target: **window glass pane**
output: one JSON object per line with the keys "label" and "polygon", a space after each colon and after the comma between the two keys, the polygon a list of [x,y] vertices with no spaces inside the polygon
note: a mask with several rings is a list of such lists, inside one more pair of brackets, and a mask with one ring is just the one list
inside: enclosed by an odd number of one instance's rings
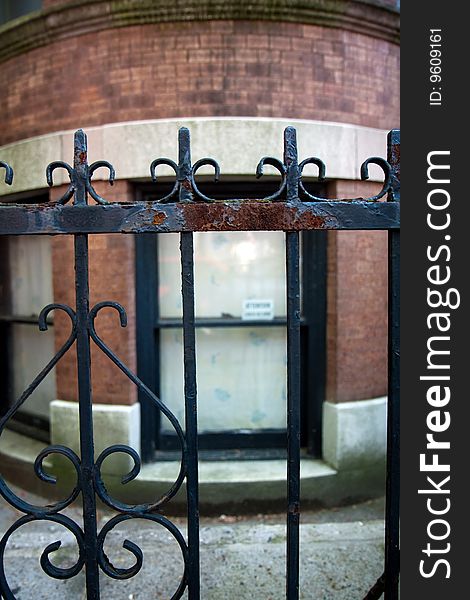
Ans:
{"label": "window glass pane", "polygon": [[46,236],[12,236],[9,240],[9,260],[10,278],[11,310],[12,314],[25,316],[38,315],[42,308],[53,301],[51,246],[50,239]]}
{"label": "window glass pane", "polygon": [[[15,402],[52,357],[54,353],[54,337],[53,328],[49,327],[47,331],[40,332],[37,327],[29,324],[12,324],[13,368],[13,394],[12,403]],[[49,402],[56,398],[55,374],[53,370],[32,394],[20,410],[27,413],[49,418]]]}
{"label": "window glass pane", "polygon": [[[285,249],[284,232],[209,232],[194,234],[195,262],[195,305],[197,317],[241,317],[243,301],[250,299],[269,300],[273,302],[275,316],[285,316]],[[182,316],[179,241],[179,235],[171,234],[160,234],[158,238],[159,244],[159,276],[160,316],[164,318]]]}
{"label": "window glass pane", "polygon": [[[196,328],[198,395],[198,414],[199,432],[247,429],[286,428],[286,333],[284,327],[244,327],[240,328]],[[161,334],[161,399],[174,413],[184,427],[183,347],[182,342],[182,331],[178,329],[162,329]],[[162,423],[163,431],[173,431],[165,418]]]}

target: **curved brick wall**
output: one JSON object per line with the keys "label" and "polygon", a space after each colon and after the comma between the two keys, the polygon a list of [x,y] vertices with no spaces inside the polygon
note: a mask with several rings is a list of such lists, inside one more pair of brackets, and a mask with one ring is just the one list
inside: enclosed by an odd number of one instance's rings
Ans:
{"label": "curved brick wall", "polygon": [[254,116],[313,119],[344,122],[386,129],[398,125],[399,48],[394,44],[357,33],[326,27],[293,23],[214,21],[207,22],[155,24],[111,29],[61,40],[6,60],[1,66],[3,86],[1,94],[0,145],[47,132],[128,120],[197,116]]}
{"label": "curved brick wall", "polygon": [[[104,29],[60,39],[12,56],[1,63],[0,145],[49,132],[122,121],[207,116],[251,116],[325,120],[386,129],[399,126],[399,46],[388,40],[359,32],[313,24],[264,21],[217,20],[144,24]],[[334,402],[368,398],[386,393],[386,233],[331,234],[329,243],[328,332],[328,399]],[[92,274],[99,273],[93,288],[98,300],[112,288],[114,299],[122,300],[133,314],[133,289],[132,240],[103,240],[92,239]],[[135,393],[100,356],[95,364],[100,375],[94,391],[95,402],[132,403]],[[110,341],[132,368],[136,368],[133,330],[128,337],[103,315],[103,326],[109,330]],[[63,400],[76,398],[73,357],[69,355],[58,366],[58,393]],[[54,284],[57,298],[68,299],[72,288],[56,261]],[[331,196],[358,196],[354,182],[337,182],[331,188]],[[112,268],[100,268],[111,251],[114,264],[127,264],[125,276],[117,277]],[[64,249],[57,238],[54,242],[56,260],[63,262]],[[44,0],[45,8],[64,3],[59,0]],[[58,316],[57,335],[66,334]],[[393,1],[369,4],[396,5]]]}

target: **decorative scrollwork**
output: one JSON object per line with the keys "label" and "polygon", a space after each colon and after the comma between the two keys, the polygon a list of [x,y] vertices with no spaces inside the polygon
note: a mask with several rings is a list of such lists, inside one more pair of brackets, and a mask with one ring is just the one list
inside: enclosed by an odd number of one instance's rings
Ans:
{"label": "decorative scrollwork", "polygon": [[150,168],[150,173],[153,183],[157,182],[156,170],[159,165],[166,165],[170,167],[174,170],[176,176],[176,180],[170,193],[156,201],[159,203],[165,203],[183,201],[191,201],[198,200],[204,202],[215,202],[216,200],[209,197],[200,191],[196,183],[195,178],[196,172],[202,167],[208,165],[214,167],[214,181],[217,182],[220,177],[220,168],[217,162],[212,158],[202,158],[191,165],[190,139],[189,129],[182,127],[178,133],[178,147],[179,161],[178,166],[173,160],[166,158],[158,158],[152,161]]}
{"label": "decorative scrollwork", "polygon": [[319,170],[318,177],[318,181],[324,181],[326,177],[326,167],[324,163],[321,159],[314,157],[309,157],[301,162],[299,165],[300,178],[299,179],[299,187],[303,195],[310,200],[315,202],[334,201],[360,201],[373,202],[377,201],[386,195],[391,190],[392,184],[392,176],[390,164],[384,159],[380,157],[371,157],[362,163],[360,171],[361,180],[365,181],[369,179],[369,164],[375,164],[381,168],[384,174],[384,180],[380,192],[374,196],[366,197],[359,197],[351,199],[331,198],[326,198],[317,196],[307,191],[302,180],[302,175],[304,167],[308,164],[313,164],[317,166]]}
{"label": "decorative scrollwork", "polygon": [[57,541],[50,544],[44,549],[40,558],[40,563],[43,570],[46,574],[53,578],[62,580],[71,578],[77,575],[81,570],[85,561],[85,552],[84,535],[81,529],[73,520],[66,516],[61,514],[48,514],[39,518],[32,515],[26,515],[17,520],[6,532],[0,542],[0,588],[2,596],[6,600],[17,600],[8,583],[5,573],[5,552],[8,541],[14,532],[22,526],[33,521],[42,520],[53,522],[58,524],[64,527],[74,535],[78,548],[78,558],[73,566],[65,568],[56,566],[51,563],[49,556],[61,547],[61,541]]}
{"label": "decorative scrollwork", "polygon": [[[22,512],[40,518],[56,513],[68,506],[75,500],[80,490],[80,459],[71,449],[58,445],[46,447],[37,457],[34,467],[35,474],[44,482],[55,484],[57,480],[43,470],[43,459],[52,454],[60,454],[69,459],[77,473],[77,482],[67,498],[46,507],[30,504],[15,494],[0,475],[0,493],[7,502]],[[48,329],[47,318],[50,312],[54,310],[62,310],[71,318],[72,328],[68,338],[54,356],[26,389],[20,397],[0,420],[0,437],[9,419],[11,419],[69,349],[76,339],[76,316],[74,311],[68,306],[60,304],[48,304],[41,312],[38,319],[39,328],[42,332]]]}
{"label": "decorative scrollwork", "polygon": [[158,158],[153,161],[150,166],[150,173],[152,181],[155,183],[157,182],[157,177],[156,172],[157,166],[162,165],[166,165],[171,167],[175,171],[176,179],[173,188],[169,194],[163,197],[158,200],[159,203],[165,203],[170,202],[173,198],[177,197],[178,190],[179,186],[178,178],[178,167],[175,162],[170,159],[164,158]]}
{"label": "decorative scrollwork", "polygon": [[[115,499],[108,493],[101,475],[102,463],[112,454],[125,452],[133,461],[133,466],[127,474],[122,477],[122,485],[136,479],[140,471],[141,461],[139,454],[129,446],[117,444],[103,450],[96,460],[92,475],[95,492],[105,504],[123,514],[116,516],[104,526],[98,538],[98,561],[101,568],[107,575],[116,579],[127,579],[137,574],[141,568],[143,560],[142,550],[130,540],[124,540],[123,547],[135,557],[135,563],[130,567],[123,569],[114,567],[104,552],[103,546],[106,535],[116,524],[131,518],[141,518],[156,522],[168,530],[180,545],[185,566],[181,580],[172,598],[176,599],[181,597],[187,585],[186,576],[187,548],[185,540],[175,525],[161,515],[155,513],[178,492],[186,475],[186,440],[179,422],[169,409],[126,367],[97,334],[95,327],[95,319],[100,310],[108,307],[117,310],[122,328],[127,325],[127,317],[124,308],[116,302],[100,302],[90,310],[87,324],[90,336],[97,345],[143,393],[147,395],[172,424],[180,440],[182,453],[179,474],[171,488],[155,502],[136,505],[130,505]],[[77,474],[77,482],[66,498],[48,506],[36,506],[17,496],[0,476],[0,493],[8,503],[25,514],[12,525],[0,541],[0,588],[5,598],[16,600],[4,574],[4,553],[9,538],[19,527],[35,520],[49,520],[63,525],[75,536],[79,549],[79,556],[74,566],[65,568],[54,566],[49,556],[60,548],[61,542],[57,541],[48,545],[41,555],[40,562],[45,573],[57,579],[67,579],[73,577],[82,569],[85,559],[84,535],[80,527],[69,518],[59,513],[76,499],[82,488],[82,472],[81,461],[74,451],[62,445],[50,445],[42,450],[35,460],[34,471],[37,477],[45,483],[56,484],[56,478],[44,469],[44,460],[52,454],[62,455],[71,462]],[[62,346],[7,413],[0,421],[0,436],[6,424],[70,348],[77,338],[77,314],[68,306],[60,304],[50,304],[41,311],[38,321],[40,330],[48,330],[47,317],[52,310],[63,310],[69,317],[72,324],[71,332]]]}
{"label": "decorative scrollwork", "polygon": [[72,182],[74,178],[74,171],[72,167],[67,163],[63,161],[55,161],[46,166],[46,180],[49,187],[53,187],[53,170],[60,168],[64,168],[69,173],[70,184],[67,190],[57,202],[59,204],[66,204],[72,197],[75,191],[74,185]]}
{"label": "decorative scrollwork", "polygon": [[173,537],[179,545],[184,563],[184,570],[177,589],[170,600],[178,600],[183,594],[187,585],[187,579],[186,575],[188,556],[188,549],[185,541],[182,535],[175,525],[165,517],[159,514],[150,514],[143,512],[131,515],[130,514],[118,515],[109,520],[103,527],[98,536],[98,561],[101,568],[105,574],[114,579],[122,580],[130,578],[136,575],[141,569],[143,562],[143,555],[141,549],[134,543],[127,539],[124,540],[123,547],[134,556],[135,560],[134,564],[130,567],[126,568],[118,568],[113,565],[104,551],[104,545],[107,534],[117,525],[130,519],[138,518],[152,521],[164,527]]}
{"label": "decorative scrollwork", "polygon": [[364,199],[368,201],[376,201],[383,197],[391,190],[392,184],[392,172],[390,164],[384,159],[380,157],[372,157],[363,162],[361,166],[361,178],[364,182],[369,179],[369,175],[368,168],[369,164],[375,164],[379,166],[382,170],[384,174],[384,180],[383,185],[381,191],[377,195]]}
{"label": "decorative scrollwork", "polygon": [[205,202],[215,202],[215,199],[209,197],[202,193],[198,188],[196,183],[195,178],[196,171],[200,168],[205,165],[209,165],[214,167],[214,181],[218,182],[220,175],[220,168],[218,164],[214,159],[210,158],[204,158],[199,160],[192,166],[190,175],[192,188],[194,195],[199,199]]}
{"label": "decorative scrollwork", "polygon": [[[260,199],[261,202],[275,202],[279,201],[296,202],[306,201],[321,202],[329,202],[333,200],[374,202],[379,200],[391,191],[392,185],[391,167],[385,159],[378,157],[371,157],[364,162],[361,167],[361,180],[366,181],[369,177],[368,168],[370,164],[375,164],[381,168],[384,174],[384,179],[382,188],[378,194],[366,198],[336,199],[322,197],[311,193],[306,189],[303,179],[303,172],[306,165],[312,164],[318,167],[317,181],[324,182],[326,177],[326,165],[319,157],[309,157],[298,163],[298,154],[296,136],[296,130],[292,127],[287,127],[284,131],[284,155],[283,160],[270,156],[263,156],[258,163],[256,170],[256,178],[260,179],[264,174],[264,165],[269,165],[275,168],[281,176],[281,180],[277,190],[270,195]],[[181,128],[178,135],[179,153],[179,164],[167,158],[158,158],[151,163],[150,172],[153,182],[157,181],[156,170],[159,165],[166,165],[171,167],[176,175],[176,180],[170,193],[156,201],[159,203],[166,203],[182,201],[218,202],[215,198],[211,198],[200,191],[195,180],[196,171],[206,164],[214,167],[215,182],[220,179],[220,168],[217,162],[211,158],[202,158],[191,166],[190,137],[187,128]],[[238,200],[237,199],[224,199],[224,203]]]}
{"label": "decorative scrollwork", "polygon": [[140,470],[140,458],[135,450],[125,445],[115,445],[104,450],[98,458],[95,465],[95,485],[96,491],[101,500],[110,507],[122,512],[129,511],[133,513],[154,511],[158,510],[172,498],[180,488],[186,474],[186,460],[187,450],[185,436],[177,419],[161,400],[122,362],[97,334],[95,327],[95,319],[99,311],[105,308],[114,308],[119,314],[121,327],[127,327],[127,316],[125,310],[119,303],[105,301],[97,304],[90,310],[88,323],[90,335],[94,342],[113,363],[136,385],[140,391],[146,395],[169,420],[179,438],[181,446],[181,460],[179,473],[175,481],[168,491],[161,496],[156,502],[150,504],[132,505],[126,504],[112,498],[108,493],[101,477],[101,465],[105,458],[114,453],[120,452],[128,454],[134,460],[134,468],[121,480],[124,485],[135,478]]}
{"label": "decorative scrollwork", "polygon": [[280,172],[281,176],[281,182],[280,186],[276,192],[271,195],[262,199],[265,201],[270,201],[281,200],[286,188],[286,183],[287,167],[278,159],[273,157],[265,156],[259,162],[256,169],[256,178],[259,179],[263,176],[264,172],[263,171],[265,164],[270,165],[274,167]]}
{"label": "decorative scrollwork", "polygon": [[302,192],[310,199],[317,201],[322,201],[322,199],[309,193],[305,188],[302,179],[302,175],[304,167],[308,164],[313,164],[317,166],[319,170],[317,180],[322,183],[325,179],[326,169],[325,163],[320,159],[315,157],[310,157],[303,160],[299,165],[299,187]]}
{"label": "decorative scrollwork", "polygon": [[5,169],[5,173],[4,182],[9,185],[11,185],[13,181],[14,174],[13,170],[10,165],[5,162],[0,160],[0,167],[1,167]]}
{"label": "decorative scrollwork", "polygon": [[109,169],[109,184],[113,185],[115,178],[115,172],[114,167],[107,161],[101,160],[88,165],[87,160],[87,141],[85,133],[81,129],[75,133],[74,142],[74,167],[63,161],[55,161],[49,164],[46,169],[46,178],[47,184],[51,187],[53,184],[53,171],[59,168],[63,168],[68,172],[70,183],[66,191],[57,202],[59,204],[66,204],[75,195],[75,204],[86,204],[86,197],[87,193],[99,204],[109,204],[109,202],[100,196],[93,187],[91,183],[92,176],[97,169],[103,167]]}
{"label": "decorative scrollwork", "polygon": [[109,202],[103,198],[96,192],[91,184],[91,179],[95,171],[99,168],[103,167],[109,169],[109,174],[108,181],[110,185],[114,185],[115,175],[115,171],[113,166],[109,162],[104,160],[99,160],[101,161],[96,161],[89,166],[88,172],[88,176],[86,186],[87,191],[96,202],[100,204],[109,204]]}

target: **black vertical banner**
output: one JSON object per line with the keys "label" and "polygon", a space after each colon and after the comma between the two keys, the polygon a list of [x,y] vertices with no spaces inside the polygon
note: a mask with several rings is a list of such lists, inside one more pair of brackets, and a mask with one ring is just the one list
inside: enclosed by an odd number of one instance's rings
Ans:
{"label": "black vertical banner", "polygon": [[402,278],[401,365],[401,600],[420,598],[428,600],[468,597],[469,554],[466,543],[469,535],[470,421],[468,417],[470,401],[470,355],[467,340],[469,334],[470,208],[468,144],[469,128],[468,65],[470,33],[463,11],[465,3],[428,0],[424,2],[409,0],[402,5],[402,76],[401,95],[402,117],[402,192],[401,196],[402,234],[401,274]]}

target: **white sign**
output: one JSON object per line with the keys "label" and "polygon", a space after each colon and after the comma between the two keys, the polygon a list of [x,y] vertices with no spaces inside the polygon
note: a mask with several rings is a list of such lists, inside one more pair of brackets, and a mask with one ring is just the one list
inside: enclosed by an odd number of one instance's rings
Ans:
{"label": "white sign", "polygon": [[243,299],[242,318],[244,320],[272,320],[274,317],[274,301],[271,299],[266,300],[258,299]]}

